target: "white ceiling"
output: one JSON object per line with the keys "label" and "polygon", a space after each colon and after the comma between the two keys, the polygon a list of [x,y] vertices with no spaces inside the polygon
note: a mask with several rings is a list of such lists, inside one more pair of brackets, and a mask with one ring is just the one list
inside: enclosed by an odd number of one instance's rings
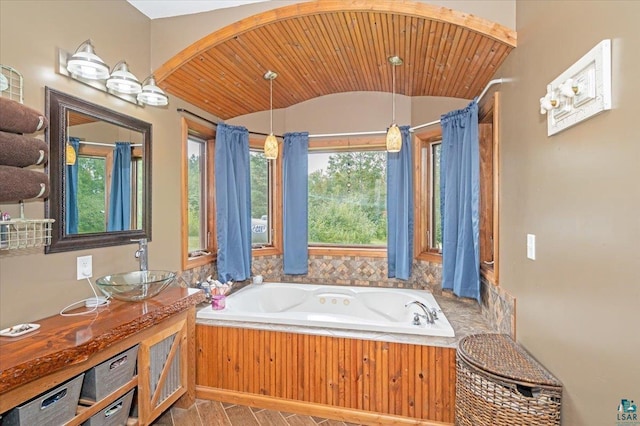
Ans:
{"label": "white ceiling", "polygon": [[218,9],[234,7],[246,4],[262,2],[270,0],[126,0],[131,4],[151,19],[163,18],[168,17],[205,12]]}

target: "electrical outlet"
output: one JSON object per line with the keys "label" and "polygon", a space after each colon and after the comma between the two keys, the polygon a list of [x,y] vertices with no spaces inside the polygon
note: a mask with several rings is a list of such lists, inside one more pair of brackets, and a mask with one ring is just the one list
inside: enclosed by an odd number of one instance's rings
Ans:
{"label": "electrical outlet", "polygon": [[536,239],[534,234],[527,234],[527,258],[533,260],[537,259],[536,258]]}
{"label": "electrical outlet", "polygon": [[92,278],[92,255],[87,256],[83,256],[77,257],[77,280],[82,280],[86,278]]}

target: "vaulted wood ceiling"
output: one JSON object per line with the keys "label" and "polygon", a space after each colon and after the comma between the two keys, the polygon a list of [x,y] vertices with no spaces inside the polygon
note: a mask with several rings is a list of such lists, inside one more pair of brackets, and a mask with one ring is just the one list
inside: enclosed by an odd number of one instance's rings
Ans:
{"label": "vaulted wood ceiling", "polygon": [[265,12],[232,24],[207,36],[185,49],[162,66],[155,74],[158,84],[168,92],[223,119],[269,109],[269,82],[262,77],[268,69],[280,75],[273,83],[273,108],[284,108],[317,97],[334,93],[356,91],[392,92],[392,67],[387,58],[398,54],[405,62],[396,69],[396,93],[412,96],[444,96],[470,99],[479,94],[516,44],[516,32],[498,24],[464,13],[420,3],[402,0],[321,0],[316,2],[301,3]]}

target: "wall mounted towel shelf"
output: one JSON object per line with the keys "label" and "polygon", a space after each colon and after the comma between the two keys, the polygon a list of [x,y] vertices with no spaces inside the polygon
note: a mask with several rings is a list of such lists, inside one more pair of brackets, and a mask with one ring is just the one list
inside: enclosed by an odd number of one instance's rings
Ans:
{"label": "wall mounted towel shelf", "polygon": [[45,246],[51,244],[51,237],[52,223],[56,220],[52,219],[12,219],[10,220],[0,221],[0,250],[22,249]]}

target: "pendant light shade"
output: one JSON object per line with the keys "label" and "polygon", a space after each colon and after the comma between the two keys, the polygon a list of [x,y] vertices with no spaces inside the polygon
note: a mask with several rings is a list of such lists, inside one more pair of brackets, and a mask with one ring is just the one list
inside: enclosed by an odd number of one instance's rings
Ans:
{"label": "pendant light shade", "polygon": [[389,128],[387,132],[386,139],[386,147],[388,152],[400,152],[402,145],[402,140],[401,133],[399,128],[396,124],[392,124]]}
{"label": "pendant light shade", "polygon": [[69,143],[66,144],[65,153],[66,165],[73,165],[76,163],[76,159],[77,157],[76,152],[73,146]]}
{"label": "pendant light shade", "polygon": [[148,105],[155,106],[166,106],[168,103],[168,98],[162,89],[157,86],[154,78],[152,74],[145,80],[143,84],[142,90],[137,96],[138,102]]}
{"label": "pendant light shade", "polygon": [[87,40],[81,44],[76,51],[67,62],[67,69],[69,73],[86,79],[97,80],[109,78],[109,68],[102,59],[95,54],[95,50],[91,40]]}
{"label": "pendant light shade", "polygon": [[387,132],[386,139],[386,147],[388,152],[400,152],[402,145],[402,139],[400,130],[395,122],[395,70],[396,66],[402,65],[403,62],[401,58],[397,56],[388,57],[388,60],[391,64],[393,68],[392,79],[392,123]]}
{"label": "pendant light shade", "polygon": [[264,154],[267,159],[277,159],[278,155],[278,142],[276,138],[273,134],[269,134],[265,140],[264,149]]}
{"label": "pendant light shade", "polygon": [[129,71],[127,63],[125,61],[121,61],[115,65],[110,77],[106,82],[106,87],[111,90],[126,94],[139,94],[142,90],[142,86],[134,74]]}
{"label": "pendant light shade", "polygon": [[273,133],[273,90],[273,81],[278,75],[277,73],[269,70],[264,74],[264,78],[270,81],[270,133],[267,137],[265,141],[264,148],[264,153],[266,158],[270,160],[277,159],[278,155],[278,142],[276,138]]}

